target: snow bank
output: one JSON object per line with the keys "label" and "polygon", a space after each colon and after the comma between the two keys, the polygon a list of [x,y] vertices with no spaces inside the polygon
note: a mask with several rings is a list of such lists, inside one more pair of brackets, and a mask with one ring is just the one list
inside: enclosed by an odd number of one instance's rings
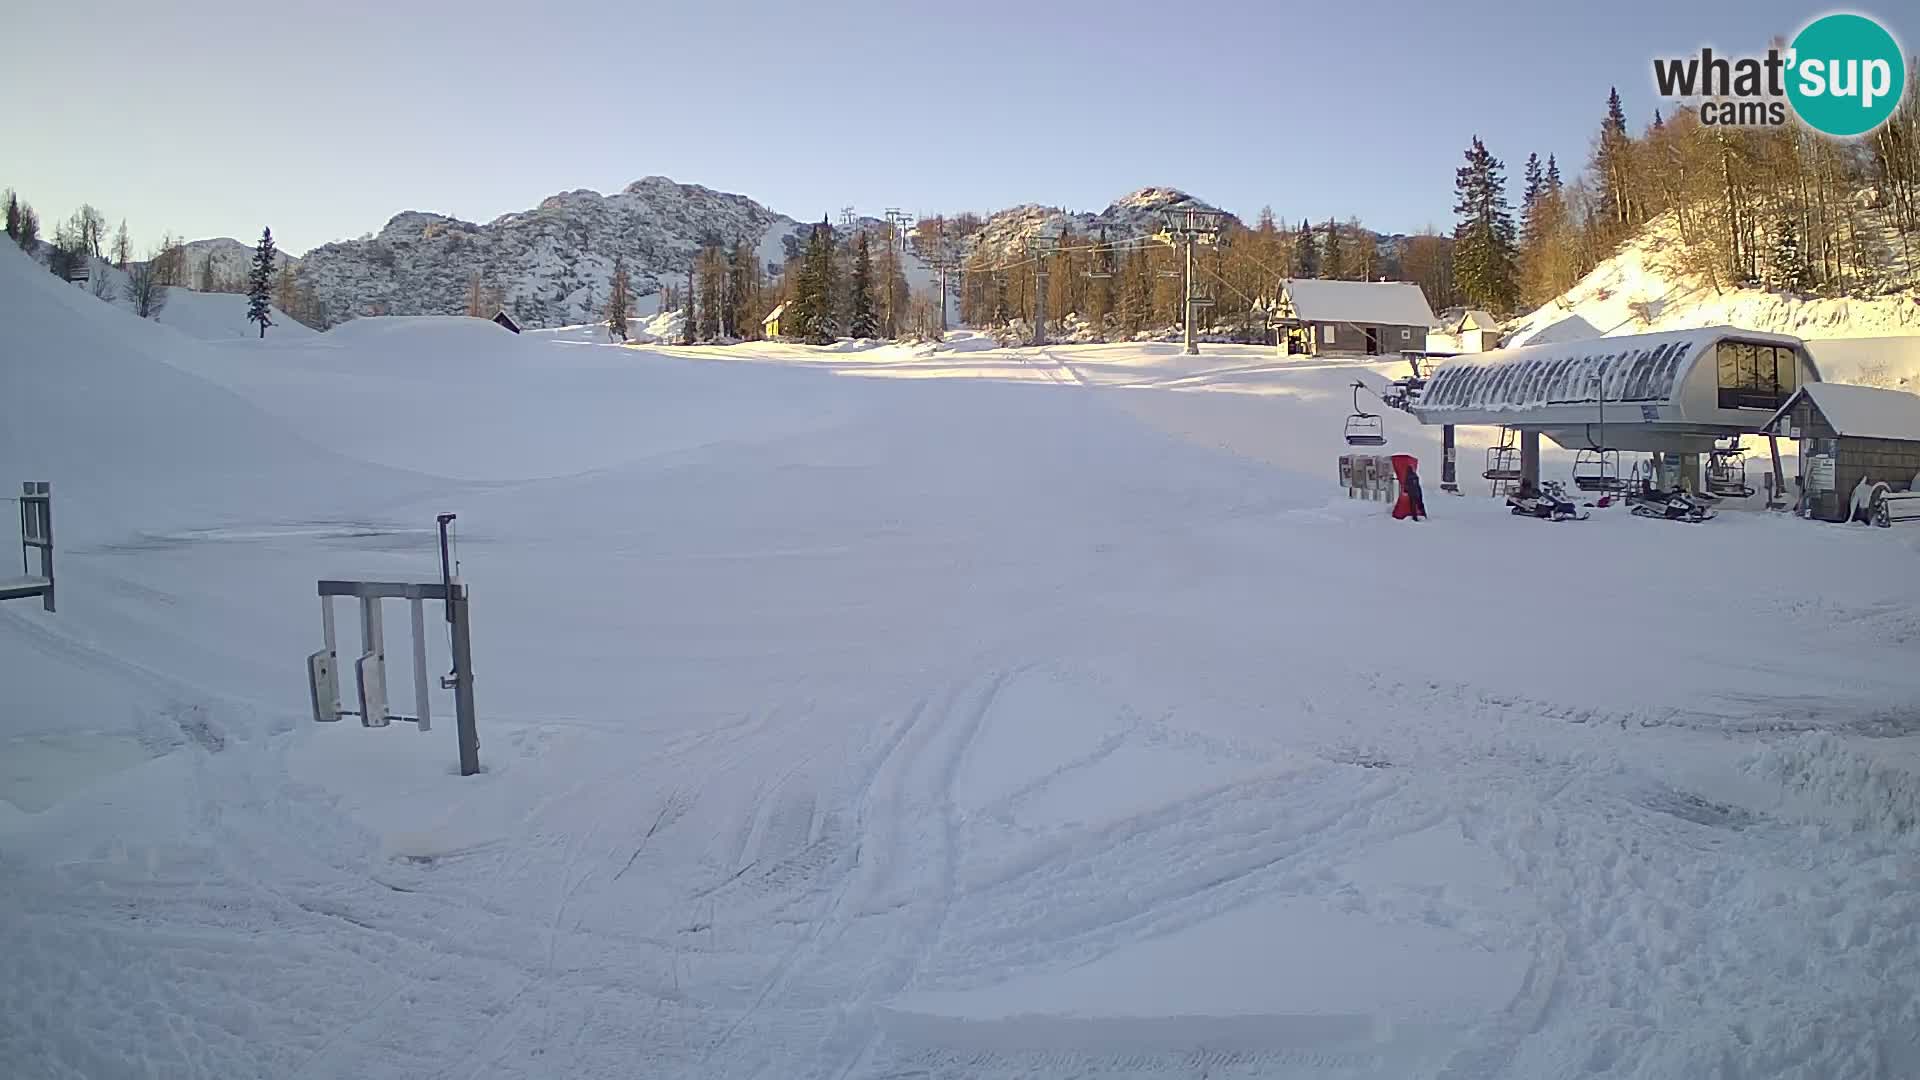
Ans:
{"label": "snow bank", "polygon": [[1787,811],[1891,838],[1910,835],[1920,823],[1920,744],[1911,739],[1895,741],[1883,753],[1828,732],[1810,732],[1760,748],[1743,764],[1746,773],[1780,787],[1791,799]]}
{"label": "snow bank", "polygon": [[[9,466],[8,480],[43,479],[53,483],[58,503],[57,537],[79,545],[122,536],[136,523],[148,529],[222,521],[254,498],[286,503],[303,486],[313,494],[293,498],[314,513],[337,501],[328,495],[350,478],[377,491],[395,479],[288,434],[280,424],[229,391],[180,370],[184,360],[204,354],[207,346],[95,299],[85,291],[56,280],[15,250],[0,251],[0,326],[6,327],[9,361],[0,367],[0,401],[7,403],[7,422],[0,425],[0,461]],[[263,354],[251,349],[229,349],[237,363],[259,365]]]}

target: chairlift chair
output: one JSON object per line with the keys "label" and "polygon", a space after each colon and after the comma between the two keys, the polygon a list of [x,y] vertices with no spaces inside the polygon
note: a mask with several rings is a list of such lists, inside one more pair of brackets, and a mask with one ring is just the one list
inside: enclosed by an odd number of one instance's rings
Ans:
{"label": "chairlift chair", "polygon": [[1619,493],[1626,489],[1619,472],[1619,454],[1616,449],[1590,448],[1578,451],[1573,467],[1573,481],[1576,488],[1582,492]]}
{"label": "chairlift chair", "polygon": [[1378,415],[1363,410],[1358,399],[1359,392],[1366,387],[1363,382],[1356,380],[1353,384],[1353,413],[1345,420],[1345,440],[1349,445],[1362,446],[1383,446],[1386,442],[1382,420]]}
{"label": "chairlift chair", "polygon": [[1745,455],[1736,437],[1726,446],[1716,446],[1710,453],[1705,476],[1705,486],[1707,494],[1721,498],[1746,498],[1754,495],[1754,489],[1747,481]]}
{"label": "chairlift chair", "polygon": [[1517,491],[1522,479],[1519,450],[1515,443],[1515,435],[1511,428],[1502,426],[1500,444],[1487,448],[1486,467],[1482,477],[1490,482],[1490,496],[1497,497]]}

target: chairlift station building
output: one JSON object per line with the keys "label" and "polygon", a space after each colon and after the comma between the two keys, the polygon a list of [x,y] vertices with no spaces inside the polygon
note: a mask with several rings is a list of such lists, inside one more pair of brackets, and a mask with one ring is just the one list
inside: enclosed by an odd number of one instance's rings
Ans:
{"label": "chairlift station building", "polygon": [[1425,424],[1505,425],[1521,433],[1521,467],[1527,481],[1538,484],[1538,438],[1542,434],[1569,450],[1604,449],[1683,455],[1707,454],[1717,441],[1762,432],[1777,411],[1802,387],[1821,382],[1821,374],[1802,340],[1788,336],[1722,326],[1517,347],[1451,357],[1436,369],[1409,410]]}
{"label": "chairlift station building", "polygon": [[1567,450],[1601,447],[1646,452],[1704,453],[1719,439],[1757,433],[1800,386],[1820,382],[1820,373],[1803,343],[1796,338],[1724,326],[1510,348],[1451,357],[1437,368],[1411,410],[1425,423],[1502,425],[1542,433]]}

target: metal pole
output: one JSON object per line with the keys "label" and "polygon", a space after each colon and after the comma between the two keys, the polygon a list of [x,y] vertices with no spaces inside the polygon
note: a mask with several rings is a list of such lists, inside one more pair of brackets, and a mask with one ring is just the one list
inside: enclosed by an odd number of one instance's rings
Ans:
{"label": "metal pole", "polygon": [[944,336],[948,328],[947,308],[948,300],[948,264],[943,256],[938,264],[938,282],[940,301],[940,321],[939,325],[940,333]]}
{"label": "metal pole", "polygon": [[480,771],[475,713],[469,622],[469,600],[466,587],[458,584],[449,595],[447,606],[452,622],[452,656],[454,667],[457,732],[461,776],[472,776]]}
{"label": "metal pole", "polygon": [[1520,434],[1520,443],[1521,489],[1524,494],[1537,494],[1540,489],[1540,432],[1536,430],[1523,430]]}
{"label": "metal pole", "polygon": [[1048,280],[1044,250],[1036,255],[1034,310],[1035,314],[1032,336],[1032,345],[1038,347],[1046,344],[1045,324],[1046,320],[1046,295]]}
{"label": "metal pole", "polygon": [[1781,509],[1785,504],[1784,478],[1777,436],[1769,434],[1768,438],[1770,451],[1773,482],[1773,493],[1769,503],[1769,509]]}
{"label": "metal pole", "polygon": [[54,540],[51,507],[51,487],[49,482],[40,482],[38,486],[41,497],[40,511],[44,545],[41,549],[41,575],[47,583],[43,598],[43,609],[50,613],[55,611]]}
{"label": "metal pole", "polygon": [[1459,494],[1456,471],[1456,432],[1454,424],[1443,425],[1443,440],[1442,491]]}
{"label": "metal pole", "polygon": [[424,627],[423,600],[417,596],[411,599],[410,608],[413,651],[413,674],[416,704],[416,719],[419,731],[426,732],[431,729],[431,712],[427,666],[426,638]]}
{"label": "metal pole", "polygon": [[1185,237],[1184,296],[1184,353],[1188,355],[1198,355],[1198,350],[1195,340],[1193,284],[1194,274],[1194,248],[1195,238],[1193,232],[1188,232]]}
{"label": "metal pole", "polygon": [[[437,516],[442,572],[442,583],[448,590],[450,597],[453,578],[450,550],[449,525],[457,519],[457,514],[444,513]],[[450,603],[446,608],[446,618],[449,623],[454,620]]]}

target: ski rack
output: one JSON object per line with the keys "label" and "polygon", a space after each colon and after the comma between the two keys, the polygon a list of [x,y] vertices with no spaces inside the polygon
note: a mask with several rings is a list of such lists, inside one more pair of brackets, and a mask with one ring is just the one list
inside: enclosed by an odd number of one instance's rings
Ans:
{"label": "ski rack", "polygon": [[[363,727],[388,727],[395,721],[415,724],[420,732],[431,731],[431,711],[427,665],[424,602],[440,601],[445,607],[454,670],[439,680],[441,688],[454,690],[461,776],[479,773],[468,611],[468,588],[457,579],[448,556],[448,527],[454,515],[442,515],[439,520],[443,575],[441,582],[419,583],[321,579],[316,587],[321,601],[323,648],[307,658],[313,720],[330,724],[350,715],[359,717]],[[415,716],[389,712],[382,600],[403,599],[410,603]],[[361,652],[354,665],[357,709],[347,709],[340,695],[334,599],[345,595],[359,600]]]}

